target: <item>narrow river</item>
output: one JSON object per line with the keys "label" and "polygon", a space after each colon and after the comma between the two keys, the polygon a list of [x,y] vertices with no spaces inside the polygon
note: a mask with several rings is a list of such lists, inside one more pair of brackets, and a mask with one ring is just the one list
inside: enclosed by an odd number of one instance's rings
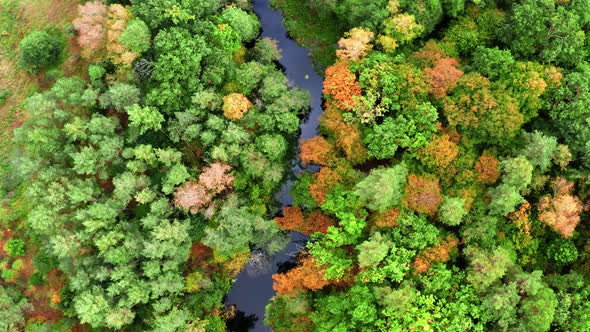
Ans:
{"label": "narrow river", "polygon": [[[312,63],[308,50],[297,45],[295,41],[289,38],[283,25],[281,13],[271,8],[266,0],[253,0],[253,9],[260,19],[262,27],[262,36],[272,38],[278,41],[279,46],[282,51],[282,58],[280,62],[285,68],[285,73],[292,85],[308,90],[311,96],[311,111],[307,119],[300,124],[301,130],[300,139],[316,137],[319,118],[322,112],[322,88],[323,80],[313,69]],[[239,274],[232,290],[227,296],[226,303],[236,305],[236,309],[247,317],[257,317],[256,322],[252,328],[248,328],[246,324],[235,321],[229,329],[236,332],[247,331],[259,332],[271,330],[263,324],[265,308],[274,293],[272,286],[272,274],[276,273],[280,265],[288,261],[298,250],[298,244],[306,240],[303,235],[293,232],[291,236],[291,241],[283,252],[276,254],[272,259],[272,268],[270,272],[253,276],[244,271]],[[292,197],[288,194],[291,186],[291,181],[287,181],[277,196],[283,206],[292,204]],[[292,161],[294,174],[301,171],[299,160]]]}

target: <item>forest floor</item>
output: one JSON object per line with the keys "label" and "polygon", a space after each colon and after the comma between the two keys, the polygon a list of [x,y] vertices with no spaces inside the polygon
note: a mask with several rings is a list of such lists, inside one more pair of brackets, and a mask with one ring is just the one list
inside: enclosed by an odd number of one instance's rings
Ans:
{"label": "forest floor", "polygon": [[295,40],[300,46],[309,49],[316,71],[322,76],[325,69],[335,61],[335,51],[337,47],[337,42],[345,31],[340,25],[339,20],[332,14],[329,11],[321,12],[309,6],[307,0],[270,0],[271,5],[282,12],[285,26],[291,38]]}

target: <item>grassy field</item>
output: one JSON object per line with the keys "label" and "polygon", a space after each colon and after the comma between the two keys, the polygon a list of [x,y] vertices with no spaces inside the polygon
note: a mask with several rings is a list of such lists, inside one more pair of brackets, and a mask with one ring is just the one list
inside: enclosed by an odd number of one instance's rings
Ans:
{"label": "grassy field", "polygon": [[271,0],[271,5],[280,10],[283,14],[285,26],[291,37],[300,45],[310,50],[312,59],[314,63],[316,71],[322,75],[325,68],[333,63],[335,59],[335,51],[337,46],[337,42],[345,31],[339,24],[335,16],[327,11],[320,12],[309,6],[307,0]]}

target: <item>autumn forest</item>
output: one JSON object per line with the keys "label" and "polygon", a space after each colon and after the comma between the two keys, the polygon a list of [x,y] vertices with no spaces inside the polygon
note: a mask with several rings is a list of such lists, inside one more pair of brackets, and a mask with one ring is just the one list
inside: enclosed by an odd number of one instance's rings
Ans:
{"label": "autumn forest", "polygon": [[[1,331],[275,331],[279,332],[418,331],[590,331],[590,85],[590,0],[269,0],[73,0],[0,0],[0,316]],[[305,49],[324,85],[312,92],[291,80],[285,45],[265,35],[259,7],[279,11],[289,38]],[[255,318],[227,299],[245,271],[272,274],[273,298],[261,299],[264,313]],[[295,233],[305,240],[283,265],[272,268],[273,257],[283,256]],[[301,124],[317,124],[317,136],[301,138]],[[313,116],[313,92],[323,94],[319,119]],[[278,196],[285,190],[288,202]]]}

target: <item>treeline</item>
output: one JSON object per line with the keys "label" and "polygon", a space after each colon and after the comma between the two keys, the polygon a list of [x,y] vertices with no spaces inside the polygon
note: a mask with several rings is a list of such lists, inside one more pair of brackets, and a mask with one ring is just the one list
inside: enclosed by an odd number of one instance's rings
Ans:
{"label": "treeline", "polygon": [[[10,224],[3,224],[2,281],[0,288],[0,307],[10,309],[0,314],[0,327],[10,330],[68,330],[82,326],[94,330],[223,331],[229,312],[222,302],[237,273],[249,262],[250,255],[270,255],[282,249],[289,237],[271,220],[279,208],[273,197],[288,172],[287,163],[298,133],[300,117],[309,110],[308,93],[288,87],[286,76],[275,65],[281,55],[274,40],[258,38],[261,26],[248,1],[196,0],[105,2],[96,0],[80,4],[77,18],[61,31],[34,31],[23,39],[20,46],[22,65],[33,75],[45,75],[50,87],[26,100],[28,120],[14,132],[19,149],[12,155],[10,181],[4,181],[4,192],[20,192],[29,208]],[[66,41],[77,45],[84,66],[77,76],[64,77],[60,69],[60,57]]]}
{"label": "treeline", "polygon": [[276,220],[281,227],[314,235],[295,268],[274,276],[274,288],[278,292],[267,309],[266,321],[275,331],[582,331],[590,329],[588,225],[583,222],[587,216],[589,194],[590,138],[589,134],[590,76],[590,0],[557,1],[359,0],[332,1],[308,0],[309,7],[336,15],[349,30],[338,43],[337,61],[325,71],[324,93],[326,100],[319,136],[301,143],[301,161],[322,166],[318,172],[302,174],[293,186],[294,206],[285,210],[285,216]]}

